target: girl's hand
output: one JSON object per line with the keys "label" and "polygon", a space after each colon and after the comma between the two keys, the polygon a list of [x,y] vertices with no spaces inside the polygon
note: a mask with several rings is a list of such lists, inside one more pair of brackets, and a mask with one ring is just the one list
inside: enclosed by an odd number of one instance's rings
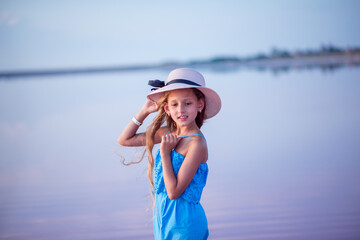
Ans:
{"label": "girl's hand", "polygon": [[147,114],[149,114],[155,112],[159,110],[159,104],[158,106],[157,102],[152,101],[148,99],[147,100],[142,108],[143,111]]}
{"label": "girl's hand", "polygon": [[180,140],[181,139],[178,139],[176,135],[170,134],[162,136],[161,144],[160,146],[160,150],[161,154],[170,154],[170,153],[176,146]]}

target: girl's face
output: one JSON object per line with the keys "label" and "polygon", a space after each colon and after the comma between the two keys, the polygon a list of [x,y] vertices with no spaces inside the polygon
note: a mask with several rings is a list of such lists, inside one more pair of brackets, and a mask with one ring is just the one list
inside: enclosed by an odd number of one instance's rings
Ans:
{"label": "girl's face", "polygon": [[195,120],[199,111],[203,109],[204,103],[203,99],[198,100],[192,89],[181,89],[177,90],[174,90],[169,93],[167,104],[165,104],[164,109],[166,113],[171,115],[171,117],[175,122],[178,127],[184,126],[188,126],[192,124],[195,124]]}

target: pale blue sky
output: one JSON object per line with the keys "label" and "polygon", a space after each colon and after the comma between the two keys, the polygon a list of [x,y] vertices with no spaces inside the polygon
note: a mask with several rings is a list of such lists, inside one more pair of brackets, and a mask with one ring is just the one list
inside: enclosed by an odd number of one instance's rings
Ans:
{"label": "pale blue sky", "polygon": [[217,1],[183,1],[175,3],[167,1],[38,1],[0,1],[0,70],[93,66],[126,64],[159,63],[170,60],[179,61],[210,58],[221,55],[244,56],[262,52],[268,52],[274,47],[284,48],[291,50],[310,48],[317,48],[322,44],[331,43],[342,47],[353,46],[360,46],[360,32],[357,25],[360,21],[360,2],[348,0],[287,1],[283,0],[269,1],[237,1],[233,0]]}

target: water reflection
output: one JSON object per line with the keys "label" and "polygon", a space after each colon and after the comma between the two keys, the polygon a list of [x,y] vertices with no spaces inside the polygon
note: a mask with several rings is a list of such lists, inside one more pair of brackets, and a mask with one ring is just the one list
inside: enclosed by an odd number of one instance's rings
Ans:
{"label": "water reflection", "polygon": [[[358,148],[360,141],[359,79],[360,69],[341,69],[333,74],[323,74],[318,71],[289,72],[285,75],[275,76],[269,72],[204,72],[209,87],[216,89],[222,97],[223,108],[219,115],[205,123],[203,130],[208,140],[210,157],[208,182],[202,198],[202,202],[208,216],[211,239],[358,239],[360,235],[360,192],[357,186],[360,181],[360,152]],[[119,158],[113,151],[120,152],[129,160],[136,159],[135,154],[141,150],[120,148],[116,143],[116,137],[146,99],[144,97],[148,91],[147,80],[151,78],[166,79],[166,71],[141,71],[131,73],[62,77],[0,82],[0,219],[0,239],[150,239],[152,235],[151,203],[146,173],[146,163],[128,167],[122,166]]]}

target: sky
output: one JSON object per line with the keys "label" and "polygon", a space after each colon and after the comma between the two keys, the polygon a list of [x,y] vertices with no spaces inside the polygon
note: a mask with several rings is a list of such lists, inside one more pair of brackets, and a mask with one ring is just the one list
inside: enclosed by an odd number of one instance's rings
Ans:
{"label": "sky", "polygon": [[247,56],[262,52],[268,53],[274,48],[294,50],[311,48],[315,49],[324,44],[333,44],[340,47],[360,46],[360,32],[357,25],[360,21],[360,2],[352,0],[313,0],[237,1],[233,0],[215,1],[183,1],[174,3],[169,1],[58,1],[42,1],[0,0],[0,71],[17,70],[79,67],[160,63],[170,61],[185,61],[206,59],[219,56]]}

